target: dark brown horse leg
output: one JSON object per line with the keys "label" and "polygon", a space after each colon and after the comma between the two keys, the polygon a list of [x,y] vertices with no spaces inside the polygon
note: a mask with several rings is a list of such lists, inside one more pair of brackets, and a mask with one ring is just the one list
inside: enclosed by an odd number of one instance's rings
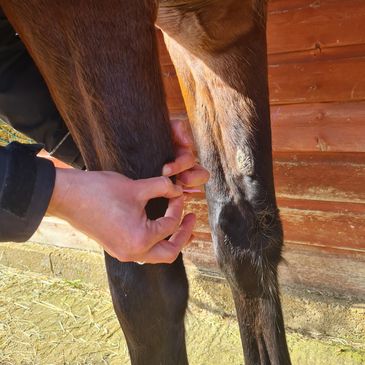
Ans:
{"label": "dark brown horse leg", "polygon": [[[110,1],[105,2],[97,0],[51,1],[33,0],[15,1],[7,0],[0,3],[29,50],[46,80],[55,102],[79,146],[89,170],[113,170],[122,172],[133,179],[160,175],[163,164],[174,158],[164,93],[160,73],[154,25],[157,10],[155,1],[138,0]],[[106,255],[106,265],[115,310],[126,337],[133,365],[187,365],[184,334],[184,315],[187,303],[188,287],[181,255],[173,265],[140,265],[132,263],[124,264]],[[147,209],[150,218],[162,216],[166,208],[166,201],[161,199],[151,202]]]}
{"label": "dark brown horse leg", "polygon": [[290,361],[286,341],[277,280],[277,268],[280,261],[283,237],[281,225],[275,199],[272,168],[270,121],[268,97],[265,28],[265,9],[262,1],[255,2],[238,0],[216,1],[187,1],[185,5],[180,1],[167,0],[161,2],[158,23],[165,33],[165,39],[176,68],[202,163],[211,173],[211,178],[206,187],[210,221],[217,259],[231,286],[237,312],[246,365],[268,364],[289,365]]}

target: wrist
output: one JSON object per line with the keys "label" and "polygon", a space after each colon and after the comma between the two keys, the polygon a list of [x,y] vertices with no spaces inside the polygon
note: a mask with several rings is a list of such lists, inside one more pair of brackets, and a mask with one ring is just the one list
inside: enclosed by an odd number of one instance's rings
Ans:
{"label": "wrist", "polygon": [[55,183],[53,191],[47,211],[47,215],[55,216],[61,218],[65,218],[70,199],[73,200],[70,196],[70,192],[74,189],[72,188],[75,175],[81,171],[70,169],[56,168],[56,174]]}

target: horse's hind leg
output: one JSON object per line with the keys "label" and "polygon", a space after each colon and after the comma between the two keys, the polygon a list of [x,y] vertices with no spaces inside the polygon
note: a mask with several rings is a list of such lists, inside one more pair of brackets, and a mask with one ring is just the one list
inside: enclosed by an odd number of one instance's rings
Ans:
{"label": "horse's hind leg", "polygon": [[[157,11],[155,1],[137,0],[112,1],[102,2],[95,0],[56,2],[26,0],[1,2],[6,13],[32,54],[48,85],[56,104],[79,146],[89,170],[113,170],[122,172],[132,178],[160,176],[163,164],[174,158],[164,93],[160,73],[154,24]],[[183,365],[187,363],[184,334],[184,315],[187,303],[188,287],[181,256],[171,265],[140,265],[132,263],[123,264],[106,254],[106,265],[115,310],[126,337],[133,365]],[[159,199],[150,203],[147,212],[150,218],[156,218],[163,215],[166,209],[166,200]]]}
{"label": "horse's hind leg", "polygon": [[211,178],[206,187],[210,221],[217,259],[231,286],[237,312],[246,365],[268,364],[283,365],[290,364],[285,335],[277,281],[277,268],[281,257],[282,239],[282,230],[276,204],[273,182],[269,109],[268,99],[264,1],[227,0],[224,4],[218,1],[196,1],[186,2],[167,0],[161,2],[158,23],[164,32],[167,45],[176,68],[196,141],[201,162],[211,173]]}

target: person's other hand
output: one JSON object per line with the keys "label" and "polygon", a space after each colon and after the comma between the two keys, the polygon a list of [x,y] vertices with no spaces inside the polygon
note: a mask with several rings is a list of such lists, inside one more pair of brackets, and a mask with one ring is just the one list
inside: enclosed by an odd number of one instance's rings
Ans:
{"label": "person's other hand", "polygon": [[175,145],[176,157],[175,161],[164,165],[162,173],[165,176],[172,176],[176,175],[177,183],[188,189],[195,189],[206,183],[209,178],[209,172],[197,163],[193,151],[193,140],[187,128],[186,121],[180,120],[170,120]]}
{"label": "person's other hand", "polygon": [[[188,214],[182,220],[183,210],[183,191],[181,186],[174,185],[168,177],[157,177],[148,179],[132,180],[120,174],[113,172],[89,172],[71,169],[62,169],[56,168],[56,181],[54,190],[47,213],[65,220],[77,229],[99,242],[108,253],[122,262],[171,263],[175,260],[182,249],[189,242],[196,219],[194,214]],[[144,209],[148,201],[157,197],[164,197],[169,199],[169,205],[164,217],[154,220],[149,220]]]}

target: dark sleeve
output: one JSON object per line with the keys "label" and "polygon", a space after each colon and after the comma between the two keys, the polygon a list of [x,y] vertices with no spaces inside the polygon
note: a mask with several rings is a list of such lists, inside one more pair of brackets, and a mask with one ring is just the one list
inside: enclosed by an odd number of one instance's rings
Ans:
{"label": "dark sleeve", "polygon": [[43,144],[46,150],[55,157],[78,168],[83,168],[84,164],[80,153],[56,107],[51,97],[45,82],[18,35],[17,35],[0,8],[0,118],[18,130],[39,143]]}
{"label": "dark sleeve", "polygon": [[0,242],[8,241],[23,242],[29,239],[38,227],[48,207],[53,191],[55,180],[55,167],[51,161],[37,157],[36,154],[40,150],[41,146],[37,145],[24,145],[14,142],[5,147],[0,147]]}

